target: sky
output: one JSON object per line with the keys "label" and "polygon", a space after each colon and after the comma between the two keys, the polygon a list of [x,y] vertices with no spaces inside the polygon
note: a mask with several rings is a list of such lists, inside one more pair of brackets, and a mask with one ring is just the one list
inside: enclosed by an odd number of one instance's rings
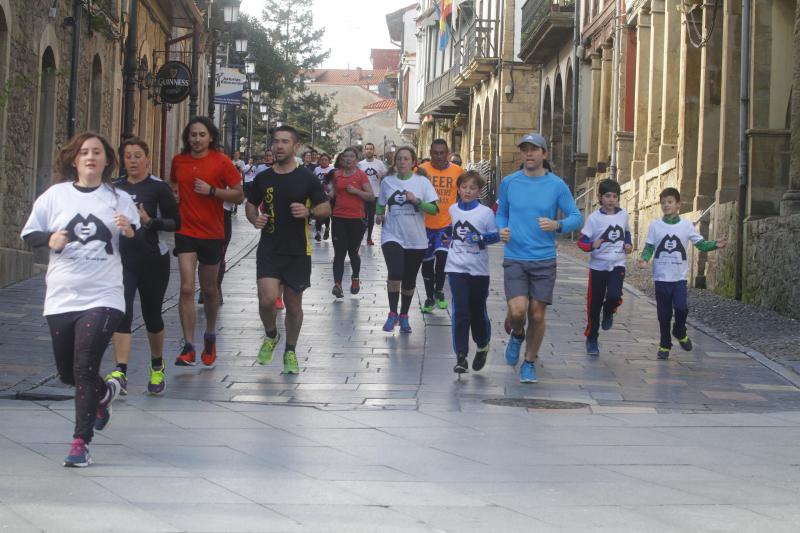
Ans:
{"label": "sky", "polygon": [[[314,0],[314,21],[316,27],[322,27],[326,29],[321,48],[331,50],[330,57],[322,64],[323,68],[371,68],[370,53],[371,48],[396,48],[390,40],[385,18],[387,14],[414,3],[414,0]],[[260,18],[263,4],[262,0],[242,0],[241,11]]]}

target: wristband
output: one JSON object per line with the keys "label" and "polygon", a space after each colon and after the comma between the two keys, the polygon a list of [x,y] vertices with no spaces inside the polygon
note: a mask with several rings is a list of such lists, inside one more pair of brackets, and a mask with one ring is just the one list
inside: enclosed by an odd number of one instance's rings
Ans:
{"label": "wristband", "polygon": [[210,186],[210,190],[208,195],[212,197],[216,196],[215,195],[216,189],[214,186]]}

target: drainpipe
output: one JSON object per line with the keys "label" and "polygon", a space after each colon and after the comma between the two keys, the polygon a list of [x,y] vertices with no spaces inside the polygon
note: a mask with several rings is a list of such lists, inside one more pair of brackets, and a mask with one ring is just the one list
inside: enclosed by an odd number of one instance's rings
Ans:
{"label": "drainpipe", "polygon": [[739,166],[739,186],[737,204],[738,209],[737,224],[737,235],[735,257],[735,299],[741,300],[743,293],[743,264],[744,242],[744,221],[746,214],[746,206],[748,179],[748,141],[747,136],[749,101],[750,34],[750,0],[742,0],[741,38],[740,109],[739,139],[740,143]]}
{"label": "drainpipe", "polygon": [[197,74],[198,64],[199,32],[199,28],[196,23],[193,27],[192,42],[191,71],[191,84],[189,102],[189,110],[190,118],[197,116],[198,106],[198,96],[199,92],[198,87],[198,72]]}
{"label": "drainpipe", "polygon": [[574,29],[573,40],[574,42],[572,63],[573,69],[573,91],[571,96],[572,100],[572,130],[571,134],[572,140],[572,151],[571,158],[573,165],[572,188],[573,194],[577,185],[577,160],[576,155],[579,149],[578,142],[579,137],[578,130],[578,126],[580,74],[580,69],[578,53],[581,45],[580,34],[580,7],[583,2],[579,1],[574,3]]}
{"label": "drainpipe", "polygon": [[81,22],[82,9],[80,0],[73,0],[73,37],[71,55],[71,66],[70,81],[68,99],[68,117],[67,126],[68,138],[72,138],[76,132],[76,109],[80,46]]}
{"label": "drainpipe", "polygon": [[134,110],[135,112],[134,104],[136,88],[137,58],[138,12],[138,0],[130,0],[129,12],[128,31],[125,54],[124,75],[124,84],[123,139],[133,136]]}
{"label": "drainpipe", "polygon": [[217,64],[216,53],[218,45],[217,34],[214,30],[211,44],[212,56],[212,60],[210,66],[210,73],[208,83],[208,109],[207,113],[209,118],[213,121],[215,117],[216,106],[214,102],[215,97]]}
{"label": "drainpipe", "polygon": [[615,4],[614,17],[614,42],[612,66],[612,75],[614,78],[612,81],[611,112],[612,140],[610,167],[609,169],[610,179],[617,180],[617,138],[618,128],[619,100],[619,74],[621,30],[621,21],[620,2],[623,0],[614,0]]}

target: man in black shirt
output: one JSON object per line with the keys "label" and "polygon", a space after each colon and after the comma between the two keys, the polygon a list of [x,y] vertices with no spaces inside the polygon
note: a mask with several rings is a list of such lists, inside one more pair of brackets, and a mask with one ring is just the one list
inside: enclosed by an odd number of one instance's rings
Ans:
{"label": "man in black shirt", "polygon": [[298,165],[294,157],[299,147],[298,131],[284,124],[274,130],[272,145],[275,162],[271,168],[258,174],[254,180],[247,199],[246,210],[247,219],[262,232],[257,252],[257,278],[260,316],[267,335],[258,355],[259,364],[270,364],[274,350],[280,338],[276,325],[276,302],[282,284],[284,288],[283,297],[286,310],[286,347],[284,355],[284,374],[298,374],[299,370],[295,349],[303,319],[302,292],[310,286],[311,264],[311,246],[308,237],[308,217],[323,218],[330,216],[331,208],[320,183],[309,170]]}

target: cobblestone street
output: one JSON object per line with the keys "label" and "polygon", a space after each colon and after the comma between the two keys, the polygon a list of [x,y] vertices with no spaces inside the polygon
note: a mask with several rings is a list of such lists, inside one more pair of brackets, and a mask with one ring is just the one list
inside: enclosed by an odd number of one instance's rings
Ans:
{"label": "cobblestone street", "polygon": [[[425,318],[412,309],[412,335],[386,334],[380,328],[386,315],[385,269],[379,248],[363,248],[362,294],[336,303],[331,295],[330,242],[314,244],[313,287],[306,294],[305,321],[298,349],[301,369],[299,376],[280,376],[280,364],[259,367],[254,360],[262,337],[254,290],[254,233],[240,215],[236,217],[221,314],[220,355],[215,369],[168,367],[165,397],[144,396],[147,352],[143,330],[135,332],[128,396],[115,403],[112,425],[94,440],[95,465],[86,470],[65,470],[60,464],[71,433],[72,402],[54,400],[73,393],[55,380],[48,334],[41,315],[42,277],[0,291],[3,335],[0,372],[6,397],[18,392],[38,401],[0,400],[0,526],[12,531],[98,530],[113,521],[115,530],[150,531],[572,531],[584,529],[614,531],[701,531],[796,530],[800,470],[796,463],[800,424],[800,389],[774,371],[719,340],[691,328],[694,352],[675,350],[669,361],[657,361],[655,308],[646,297],[629,291],[612,331],[601,334],[601,356],[593,359],[583,353],[586,268],[566,255],[560,261],[555,303],[550,311],[538,385],[521,385],[516,371],[504,364],[501,247],[494,247],[490,309],[495,337],[486,369],[456,378],[452,371],[449,318],[443,310]],[[568,410],[504,407],[483,403],[488,399],[532,399],[580,402],[586,406]],[[173,280],[165,304],[170,361],[180,337],[176,306],[177,281]],[[104,360],[104,371],[114,364],[111,349]]]}

